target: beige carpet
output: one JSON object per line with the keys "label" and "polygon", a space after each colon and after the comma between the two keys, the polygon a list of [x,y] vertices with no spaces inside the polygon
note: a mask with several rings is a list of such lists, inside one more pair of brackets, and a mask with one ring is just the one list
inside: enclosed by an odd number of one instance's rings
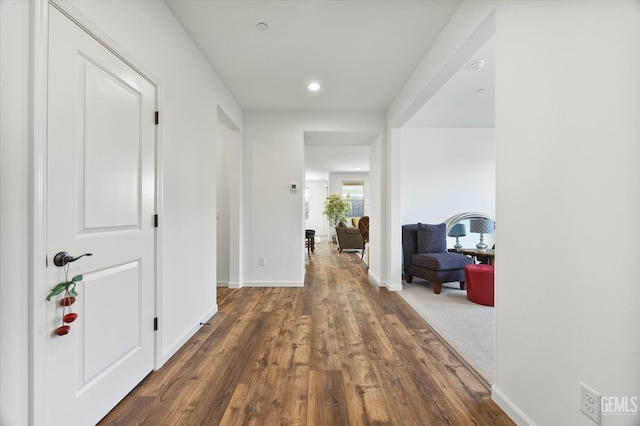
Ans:
{"label": "beige carpet", "polygon": [[473,303],[467,299],[465,290],[460,290],[458,283],[443,284],[442,292],[438,295],[434,294],[430,283],[415,278],[413,283],[409,284],[403,281],[403,290],[398,292],[431,326],[490,386],[494,381],[494,308]]}

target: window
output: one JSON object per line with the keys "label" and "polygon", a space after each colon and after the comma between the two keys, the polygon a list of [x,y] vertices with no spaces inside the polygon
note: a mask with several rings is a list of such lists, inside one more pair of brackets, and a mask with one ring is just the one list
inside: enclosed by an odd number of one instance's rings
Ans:
{"label": "window", "polygon": [[347,182],[343,181],[342,186],[342,198],[350,204],[351,208],[349,216],[354,217],[360,217],[364,215],[364,182]]}

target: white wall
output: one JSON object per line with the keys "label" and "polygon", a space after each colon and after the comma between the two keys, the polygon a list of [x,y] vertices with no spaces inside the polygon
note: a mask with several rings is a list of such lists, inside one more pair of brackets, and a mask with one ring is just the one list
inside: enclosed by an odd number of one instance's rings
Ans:
{"label": "white wall", "polygon": [[[385,127],[384,113],[272,112],[247,112],[244,117],[244,208],[245,231],[243,256],[245,260],[244,271],[245,275],[244,286],[298,286],[304,283],[304,252],[301,248],[304,243],[304,191],[290,192],[290,183],[297,183],[301,189],[304,183],[304,131],[355,131],[380,133]],[[258,260],[262,256],[266,261],[266,266],[258,266]]]}
{"label": "white wall", "polygon": [[[640,5],[637,1],[537,2],[503,2],[496,11],[496,87],[497,187],[498,259],[496,267],[496,344],[494,397],[507,407],[515,408],[537,425],[593,425],[579,410],[579,384],[580,380],[607,397],[640,397],[640,264],[636,250],[627,245],[639,240],[640,184]],[[603,416],[602,425],[640,425],[640,413],[624,416]],[[540,224],[535,233],[539,255],[532,256],[532,240],[521,232],[522,224]]]}
{"label": "white wall", "polygon": [[305,183],[306,188],[309,190],[309,217],[305,226],[306,229],[312,229],[316,231],[316,238],[323,237],[326,239],[329,227],[326,216],[321,213],[324,211],[324,204],[327,194],[327,181],[323,180],[310,180]]}
{"label": "white wall", "polygon": [[[490,128],[432,128],[406,127],[402,129],[401,155],[401,192],[402,224],[417,223],[441,223],[453,215],[464,212],[481,212],[495,218],[495,171],[496,167],[495,130]],[[467,237],[460,240],[465,247],[473,247],[479,240],[479,234],[470,234],[467,222]],[[491,247],[493,243],[493,235],[485,235],[485,242]]]}
{"label": "white wall", "polygon": [[29,220],[30,216],[29,179],[27,172],[29,165],[29,113],[26,102],[29,95],[28,51],[29,47],[29,3],[18,1],[0,1],[0,294],[0,392],[0,425],[28,425],[28,364],[30,279],[29,262]]}
{"label": "white wall", "polygon": [[216,171],[210,164],[215,164],[218,105],[237,123],[241,123],[241,111],[224,86],[204,59],[163,2],[133,1],[115,3],[111,2],[78,0],[71,4],[136,59],[161,81],[162,113],[161,118],[164,167],[163,186],[163,214],[160,220],[163,240],[162,303],[161,328],[164,358],[171,356],[197,328],[200,321],[205,320],[216,311],[216,204]]}
{"label": "white wall", "polygon": [[[498,260],[496,266],[496,350],[494,398],[518,424],[593,424],[579,410],[579,381],[583,381],[607,397],[640,397],[640,341],[637,337],[640,330],[640,288],[637,284],[640,268],[633,250],[617,250],[620,238],[614,231],[640,218],[640,162],[640,79],[640,8],[637,1],[561,2],[464,2],[388,111],[389,169],[386,178],[390,185],[389,200],[394,200],[400,190],[398,158],[402,139],[398,128],[435,91],[462,51],[484,42],[491,27],[493,7],[498,6],[495,16],[496,50],[496,208]],[[532,238],[522,232],[523,223],[542,223],[535,236],[544,250],[540,256],[531,256]],[[639,413],[627,416],[604,416],[603,425],[637,425]],[[400,256],[393,252],[395,244],[390,244],[389,271],[391,281],[399,269]],[[389,236],[391,243],[397,240],[394,206],[391,202]],[[631,225],[623,239],[634,242],[640,235],[639,228]]]}
{"label": "white wall", "polygon": [[[175,20],[163,2],[136,1],[118,2],[90,1],[71,1],[72,5],[146,69],[160,82],[161,114],[161,154],[164,164],[161,225],[163,269],[159,278],[162,285],[161,324],[162,358],[167,359],[198,327],[198,323],[216,311],[216,245],[216,190],[211,184],[215,179],[216,129],[218,106],[240,127],[242,123],[242,111]],[[30,153],[32,141],[29,129],[30,62],[29,43],[33,38],[34,7],[44,3],[2,0],[0,4],[0,47],[1,117],[0,159],[2,177],[0,181],[0,254],[0,285],[3,296],[0,300],[0,376],[0,424],[28,424],[28,343],[30,314],[27,305],[30,293],[36,291],[36,295],[45,290],[29,288],[32,274],[29,265],[31,200],[35,195],[31,186]]]}
{"label": "white wall", "polygon": [[383,147],[385,143],[385,139],[380,135],[372,141],[370,148],[370,161],[369,183],[371,194],[369,212],[370,219],[369,238],[369,243],[367,247],[368,267],[368,275],[380,286],[388,286],[387,282],[383,280],[385,264],[383,262],[382,252],[385,242],[382,238],[385,221],[385,210],[384,208],[386,200],[386,185],[383,185],[383,176],[385,172],[384,166],[385,162]]}
{"label": "white wall", "polygon": [[216,175],[217,174],[216,188],[217,204],[216,208],[217,230],[217,286],[228,286],[229,282],[230,242],[230,171],[231,154],[232,130],[220,119],[218,119],[217,136]]}

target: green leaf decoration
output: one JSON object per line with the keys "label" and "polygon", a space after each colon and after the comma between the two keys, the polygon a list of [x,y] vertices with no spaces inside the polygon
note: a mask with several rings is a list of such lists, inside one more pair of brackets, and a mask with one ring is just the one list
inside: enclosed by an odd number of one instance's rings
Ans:
{"label": "green leaf decoration", "polygon": [[45,300],[50,301],[51,297],[52,297],[61,293],[66,290],[71,283],[72,282],[63,282],[56,285],[49,294]]}
{"label": "green leaf decoration", "polygon": [[62,282],[56,285],[49,294],[45,300],[50,301],[51,297],[61,294],[63,291],[67,290],[70,296],[74,297],[78,296],[76,289],[76,283],[83,279],[83,275],[80,274],[73,277],[71,281]]}

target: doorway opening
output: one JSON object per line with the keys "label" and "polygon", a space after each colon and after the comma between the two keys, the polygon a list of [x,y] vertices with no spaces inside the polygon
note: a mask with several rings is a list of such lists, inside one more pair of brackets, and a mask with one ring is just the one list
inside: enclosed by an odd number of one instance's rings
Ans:
{"label": "doorway opening", "polygon": [[[439,89],[420,110],[415,113],[401,128],[400,150],[401,212],[402,225],[420,222],[436,224],[463,212],[481,212],[495,219],[495,171],[496,167],[495,112],[495,39],[490,36]],[[458,283],[444,284],[441,294],[434,295],[429,282],[415,279],[412,284],[403,283],[404,290],[401,294],[460,356],[489,384],[493,383],[493,358],[494,344],[493,307],[477,305],[467,299],[466,290],[460,290]],[[472,230],[467,220],[465,236],[458,237],[463,248],[474,247],[479,241],[479,235]],[[465,314],[474,317],[474,335],[464,336],[464,327],[453,327]],[[453,248],[457,238],[448,237],[447,248]],[[490,234],[485,242],[492,247],[494,234]],[[456,321],[451,321],[446,315],[456,315]],[[457,302],[451,302],[456,296]]]}
{"label": "doorway opening", "polygon": [[218,287],[224,287],[239,288],[242,284],[240,261],[241,239],[241,210],[242,190],[241,186],[242,178],[242,147],[240,130],[222,110],[218,108],[217,135],[216,207],[216,242],[217,246],[216,273],[216,283]]}

